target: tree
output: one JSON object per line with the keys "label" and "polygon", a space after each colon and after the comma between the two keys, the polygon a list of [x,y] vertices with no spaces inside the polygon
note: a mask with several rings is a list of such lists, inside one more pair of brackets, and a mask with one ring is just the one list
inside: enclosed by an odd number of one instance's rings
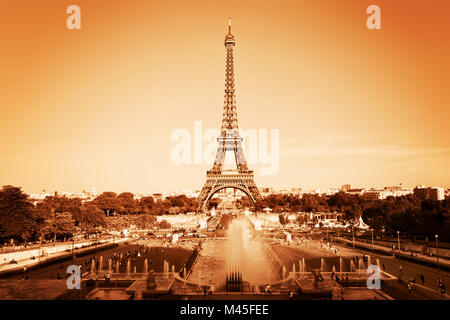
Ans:
{"label": "tree", "polygon": [[58,238],[68,237],[72,236],[75,226],[71,213],[67,212],[57,212],[53,214],[49,219],[45,220],[45,224],[42,230],[45,235]]}
{"label": "tree", "polygon": [[34,206],[29,200],[28,195],[22,192],[21,188],[8,185],[1,188],[0,191],[0,239],[4,240],[10,238],[12,238],[25,241],[30,239],[35,234],[36,228],[36,222],[34,214]]}
{"label": "tree", "polygon": [[114,192],[104,192],[94,199],[92,202],[94,204],[100,209],[104,211],[108,217],[111,213],[123,211],[122,210],[121,203]]}
{"label": "tree", "polygon": [[52,213],[70,212],[74,218],[80,215],[81,211],[82,202],[80,198],[69,198],[65,196],[60,196],[57,195],[53,196],[48,196],[43,200],[36,204],[36,213],[39,218],[48,219]]}
{"label": "tree", "polygon": [[139,204],[141,208],[141,211],[145,213],[151,213],[155,203],[154,198],[150,196],[144,196],[146,197],[142,197],[139,201]]}
{"label": "tree", "polygon": [[282,226],[283,226],[288,223],[286,216],[283,214],[279,214],[279,221]]}
{"label": "tree", "polygon": [[117,198],[119,201],[124,213],[128,214],[132,214],[137,212],[140,210],[139,209],[137,205],[137,201],[134,200],[134,194],[129,192],[125,192],[120,194]]}
{"label": "tree", "polygon": [[75,219],[75,224],[81,226],[81,229],[88,232],[91,232],[98,227],[106,225],[106,219],[103,210],[97,208],[94,204],[90,203],[85,203],[81,208],[81,214],[79,219]]}
{"label": "tree", "polygon": [[165,220],[162,220],[158,225],[159,228],[162,229],[169,229],[171,228],[171,224]]}
{"label": "tree", "polygon": [[142,214],[137,216],[135,222],[139,229],[146,229],[155,224],[156,220],[155,216],[154,215],[146,214]]}

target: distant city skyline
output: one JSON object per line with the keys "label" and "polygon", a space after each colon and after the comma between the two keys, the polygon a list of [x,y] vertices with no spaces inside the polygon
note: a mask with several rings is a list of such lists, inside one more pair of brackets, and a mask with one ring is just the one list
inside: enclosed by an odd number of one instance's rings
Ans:
{"label": "distant city skyline", "polygon": [[[35,191],[28,191],[22,188],[23,191],[29,194],[53,194],[56,192],[60,194],[68,193],[73,194],[80,194],[84,192],[91,194],[94,193],[98,195],[104,192],[114,192],[117,194],[124,192],[130,192],[136,194],[149,195],[158,193],[167,194],[182,194],[199,192],[202,188],[188,188],[173,190],[152,190],[144,191],[122,190],[98,190],[95,186],[95,192],[92,188],[81,188],[77,190],[49,189],[43,189]],[[346,184],[339,186],[333,186],[321,188],[284,187],[278,188],[267,186],[263,186],[259,187],[260,190],[269,189],[275,192],[285,191],[292,192],[312,193],[317,192],[325,193],[328,191],[342,191],[342,189]],[[350,191],[354,190],[363,189],[367,191],[374,190],[381,190],[385,188],[399,187],[412,190],[415,188],[426,187],[424,188],[433,187],[441,188],[445,191],[450,189],[446,187],[433,185],[428,186],[426,185],[419,185],[411,186],[401,184],[403,185],[375,186],[370,186],[350,185]],[[263,193],[267,193],[264,190]]]}
{"label": "distant city skyline", "polygon": [[121,1],[76,1],[82,11],[82,30],[68,30],[65,25],[67,2],[43,1],[9,1],[0,3],[0,33],[5,50],[0,51],[0,64],[3,76],[0,80],[0,185],[21,186],[26,193],[35,193],[43,190],[78,192],[95,184],[98,191],[152,193],[201,188],[211,163],[177,165],[171,162],[172,132],[180,127],[191,131],[194,121],[202,121],[205,129],[219,129],[223,103],[225,53],[223,45],[228,16],[233,17],[233,28],[237,43],[235,48],[236,96],[239,125],[242,129],[279,129],[279,172],[275,175],[260,175],[261,165],[252,165],[257,187],[321,189],[349,184],[362,187],[402,185],[413,187],[418,185],[450,187],[450,144],[448,76],[450,72],[449,19],[450,5],[449,1],[415,2],[376,0],[382,11],[382,30],[368,30],[366,26],[367,1],[337,2],[333,0],[276,2],[236,1],[219,2],[199,1],[180,2],[175,5],[161,1],[129,1],[125,7]]}

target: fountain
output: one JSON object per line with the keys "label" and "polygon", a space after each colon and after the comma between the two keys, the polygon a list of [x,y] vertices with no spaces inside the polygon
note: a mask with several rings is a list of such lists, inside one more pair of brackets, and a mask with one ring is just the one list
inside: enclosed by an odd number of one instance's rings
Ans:
{"label": "fountain", "polygon": [[137,271],[136,265],[135,267],[134,265],[133,273],[136,273]]}
{"label": "fountain", "polygon": [[336,269],[334,265],[332,267],[332,273],[335,274],[336,273]]}
{"label": "fountain", "polygon": [[324,258],[321,258],[321,262],[320,269],[321,272],[325,272],[325,262]]}
{"label": "fountain", "polygon": [[102,272],[103,264],[103,256],[100,256],[99,261],[99,272]]}
{"label": "fountain", "polygon": [[378,259],[375,260],[376,264],[376,265],[381,272],[380,260]]}
{"label": "fountain", "polygon": [[282,279],[285,279],[287,271],[286,272],[286,268],[287,267],[283,266],[282,271]]}
{"label": "fountain", "polygon": [[119,273],[119,261],[117,261],[116,264],[116,273]]}
{"label": "fountain", "polygon": [[96,272],[96,266],[95,261],[96,260],[92,259],[91,268],[91,274],[95,274]]}
{"label": "fountain", "polygon": [[143,272],[146,276],[148,272],[148,264],[147,257],[144,261]]}
{"label": "fountain", "polygon": [[126,273],[127,271],[127,277],[131,276],[130,275],[131,265],[130,259],[128,259],[127,262],[127,268]]}
{"label": "fountain", "polygon": [[302,261],[302,269],[303,267],[302,272],[305,273],[307,269],[306,266],[305,258],[303,256]]}
{"label": "fountain", "polygon": [[295,263],[293,263],[292,271],[293,273],[294,278],[296,274],[296,270]]}
{"label": "fountain", "polygon": [[185,279],[186,281],[187,275],[186,266],[185,268],[184,266],[183,271],[183,279]]}
{"label": "fountain", "polygon": [[299,260],[299,267],[300,277],[302,280],[303,276],[303,269],[302,262],[303,261]]}
{"label": "fountain", "polygon": [[341,256],[339,259],[339,268],[341,275],[343,271],[343,259]]}
{"label": "fountain", "polygon": [[355,265],[353,260],[350,260],[350,272],[354,272],[355,270]]}
{"label": "fountain", "polygon": [[226,275],[226,291],[229,292],[238,292],[242,291],[243,284],[242,279],[242,275],[238,272],[231,272],[229,276],[228,272]]}
{"label": "fountain", "polygon": [[358,269],[365,269],[365,266],[363,261],[361,257],[360,257],[358,261]]}

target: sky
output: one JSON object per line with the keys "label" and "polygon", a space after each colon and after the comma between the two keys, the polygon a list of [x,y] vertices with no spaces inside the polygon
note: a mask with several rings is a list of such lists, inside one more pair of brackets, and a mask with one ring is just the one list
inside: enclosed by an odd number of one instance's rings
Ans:
{"label": "sky", "polygon": [[[262,174],[263,163],[248,164],[255,173],[255,182],[259,187],[321,189],[349,184],[356,187],[367,187],[431,185],[450,187],[450,40],[450,2],[446,0],[370,0],[239,1],[107,0],[0,0],[0,185],[20,185],[26,192],[57,191],[77,192],[95,185],[97,191],[168,192],[202,188],[212,163],[176,164],[171,155],[178,142],[172,140],[173,133],[183,129],[193,135],[195,121],[201,121],[203,130],[220,128],[223,109],[226,52],[224,42],[230,15],[236,43],[234,50],[237,112],[240,128],[244,130],[279,130],[278,169],[274,174]],[[381,30],[369,30],[366,25],[368,5],[377,4],[381,10]],[[81,8],[81,29],[69,30],[65,24],[69,16],[65,9],[74,3]]]}

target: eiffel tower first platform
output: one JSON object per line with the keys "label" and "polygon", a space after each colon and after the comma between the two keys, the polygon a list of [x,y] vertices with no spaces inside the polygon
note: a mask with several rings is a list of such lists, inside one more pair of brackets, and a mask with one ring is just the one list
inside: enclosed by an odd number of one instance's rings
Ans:
{"label": "eiffel tower first platform", "polygon": [[[230,188],[239,189],[247,195],[253,204],[257,200],[261,198],[260,193],[254,181],[253,171],[249,170],[243,153],[242,144],[243,139],[239,133],[236,109],[234,75],[233,48],[235,45],[235,39],[231,32],[231,19],[229,19],[228,33],[225,38],[225,45],[227,54],[226,61],[225,96],[221,131],[221,135],[217,139],[218,143],[218,147],[215,160],[212,169],[207,171],[207,180],[198,197],[198,211],[206,211],[207,207],[207,203],[213,195],[221,189]],[[234,152],[236,164],[236,170],[228,171],[223,169],[226,151]]]}

